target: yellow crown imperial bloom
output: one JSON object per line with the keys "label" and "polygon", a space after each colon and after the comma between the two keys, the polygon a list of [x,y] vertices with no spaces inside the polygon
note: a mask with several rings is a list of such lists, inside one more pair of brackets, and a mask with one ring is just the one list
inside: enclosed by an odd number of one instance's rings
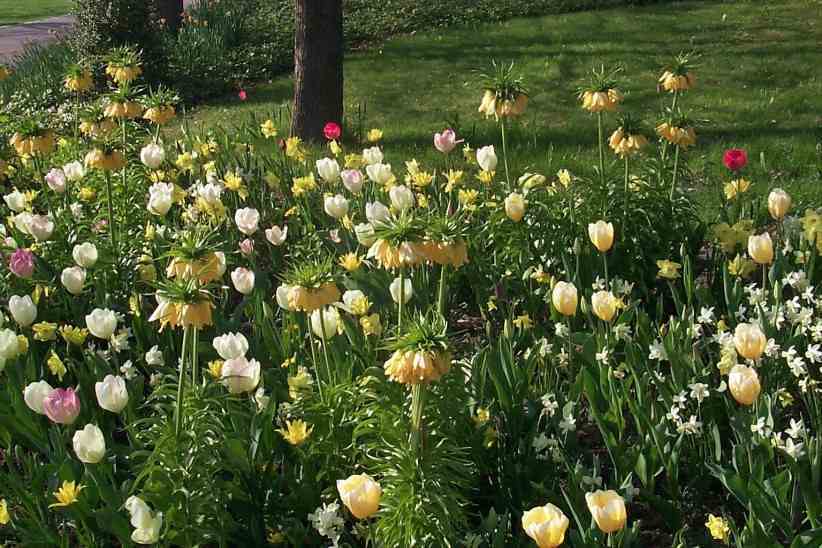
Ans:
{"label": "yellow crown imperial bloom", "polygon": [[157,125],[163,125],[169,122],[175,117],[176,113],[174,106],[169,105],[153,107],[146,110],[142,117]]}
{"label": "yellow crown imperial bloom", "polygon": [[278,132],[276,127],[274,124],[273,120],[269,119],[261,124],[261,132],[265,138],[269,139],[277,136]]}
{"label": "yellow crown imperial bloom", "polygon": [[313,426],[309,427],[305,421],[301,420],[292,421],[286,421],[286,429],[276,429],[290,445],[298,446],[305,442],[310,436],[313,430]]}
{"label": "yellow crown imperial bloom", "polygon": [[713,539],[718,540],[726,544],[729,542],[730,536],[730,528],[725,518],[716,516],[712,514],[709,514],[708,521],[704,524],[709,531]]}
{"label": "yellow crown imperial bloom", "polygon": [[73,481],[63,481],[62,485],[58,491],[54,492],[54,496],[57,500],[57,502],[50,505],[49,508],[61,507],[65,507],[77,502],[80,492],[86,486],[78,485]]}
{"label": "yellow crown imperial bloom", "polygon": [[307,288],[299,286],[294,286],[288,294],[288,304],[291,309],[307,312],[312,312],[338,301],[340,297],[340,292],[335,284],[329,282],[318,288]]}
{"label": "yellow crown imperial bloom", "polygon": [[684,150],[691,146],[695,145],[696,141],[696,134],[694,128],[690,127],[684,128],[672,125],[667,122],[663,122],[657,126],[656,131],[659,136],[670,143],[680,147]]}
{"label": "yellow crown imperial bloom", "polygon": [[64,85],[67,90],[77,93],[83,92],[89,90],[93,84],[92,73],[87,69],[77,74],[69,74],[64,80]]}
{"label": "yellow crown imperial bloom", "polygon": [[10,515],[8,511],[8,505],[6,499],[0,499],[0,525],[7,525],[11,520]]}
{"label": "yellow crown imperial bloom", "polygon": [[733,180],[726,184],[724,188],[725,195],[727,200],[733,200],[737,195],[745,193],[751,188],[751,182],[746,179],[742,178],[740,179]]}
{"label": "yellow crown imperial bloom", "polygon": [[658,260],[656,263],[659,270],[657,277],[672,280],[680,278],[679,270],[682,265],[678,263],[665,259],[666,260]]}
{"label": "yellow crown imperial bloom", "polygon": [[373,335],[379,337],[382,333],[382,327],[380,317],[378,313],[360,317],[360,322],[364,335],[369,336]]}
{"label": "yellow crown imperial bloom", "polygon": [[639,152],[642,148],[648,144],[647,138],[640,134],[627,134],[621,126],[612,134],[609,140],[609,145],[616,154],[623,158],[634,155]]}
{"label": "yellow crown imperial bloom", "polygon": [[50,356],[47,360],[47,365],[50,371],[54,376],[58,377],[58,380],[62,381],[63,378],[67,371],[64,363],[52,349]]}

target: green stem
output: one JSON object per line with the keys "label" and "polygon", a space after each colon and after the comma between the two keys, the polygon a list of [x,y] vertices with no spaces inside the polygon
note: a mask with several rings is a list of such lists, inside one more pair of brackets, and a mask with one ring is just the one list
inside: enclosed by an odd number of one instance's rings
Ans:
{"label": "green stem", "polygon": [[405,270],[404,266],[400,266],[399,273],[399,288],[398,311],[398,323],[397,328],[398,336],[402,334],[402,328],[404,305],[405,296],[404,295],[404,278]]}
{"label": "green stem", "polygon": [[676,184],[678,176],[678,166],[680,151],[680,147],[676,145],[674,156],[674,162],[673,171],[672,184],[670,194],[670,200],[673,200],[674,194],[676,188]]}
{"label": "green stem", "polygon": [[183,417],[183,400],[185,380],[187,349],[189,342],[191,326],[184,327],[179,368],[177,400],[175,419],[175,436],[178,440],[182,429]]}
{"label": "green stem", "polygon": [[317,379],[318,391],[320,396],[320,400],[324,401],[322,386],[322,379],[320,379],[319,368],[317,363],[316,354],[313,331],[311,326],[311,322],[310,313],[306,315],[308,326],[308,331],[311,353],[315,371],[317,372]]}
{"label": "green stem", "polygon": [[422,445],[422,419],[426,393],[424,384],[413,384],[412,389],[411,418],[412,434],[412,442],[415,449],[419,449]]}
{"label": "green stem", "polygon": [[605,164],[604,156],[604,152],[603,143],[604,139],[603,128],[603,120],[602,113],[598,111],[597,115],[598,129],[598,141],[599,161],[600,179],[604,188],[605,183],[604,162]]}
{"label": "green stem", "polygon": [[627,219],[628,200],[629,184],[629,156],[626,154],[624,157],[624,185],[623,208],[623,228]]}
{"label": "green stem", "polygon": [[610,290],[609,272],[608,268],[607,255],[604,251],[602,255],[604,267],[604,271],[606,287],[606,290]]}
{"label": "green stem", "polygon": [[568,370],[571,371],[572,359],[572,341],[571,334],[572,336],[571,329],[571,316],[565,316],[566,321],[567,333],[567,341],[568,363]]}
{"label": "green stem", "polygon": [[332,370],[330,365],[327,348],[327,336],[325,324],[325,309],[321,308],[319,311],[320,324],[322,337],[322,342],[321,342],[327,373],[328,378],[330,383],[332,376]]}
{"label": "green stem", "polygon": [[445,318],[445,291],[447,275],[447,265],[441,265],[439,286],[438,291],[438,305],[437,309],[442,317]]}
{"label": "green stem", "polygon": [[508,163],[507,147],[506,138],[506,118],[502,118],[500,122],[504,164],[505,172],[506,176],[507,188],[510,192],[512,189],[510,179]]}
{"label": "green stem", "polygon": [[192,366],[192,385],[196,386],[199,381],[198,352],[198,346],[199,330],[195,327],[192,334],[192,341],[190,351]]}
{"label": "green stem", "polygon": [[111,172],[107,170],[105,172],[105,178],[107,197],[109,232],[113,250],[116,256],[117,250],[117,243],[113,205],[113,194],[111,178]]}

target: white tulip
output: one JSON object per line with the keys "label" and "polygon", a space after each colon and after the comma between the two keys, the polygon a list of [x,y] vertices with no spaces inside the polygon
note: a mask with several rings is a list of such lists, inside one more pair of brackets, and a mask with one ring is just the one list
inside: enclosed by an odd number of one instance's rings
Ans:
{"label": "white tulip", "polygon": [[153,143],[142,148],[140,155],[141,162],[150,169],[157,169],[162,164],[165,159],[165,152],[163,146]]}
{"label": "white tulip", "polygon": [[139,544],[153,544],[158,543],[163,521],[163,515],[160,511],[154,515],[143,500],[135,496],[131,496],[125,503],[125,507],[131,517],[131,524],[135,529],[130,537],[132,541]]}
{"label": "white tulip", "polygon": [[173,204],[174,185],[170,183],[154,183],[149,189],[149,199],[147,208],[150,213],[159,216],[164,216],[170,209]]}
{"label": "white tulip", "polygon": [[348,213],[349,205],[348,200],[339,194],[334,196],[329,196],[324,199],[324,211],[330,216],[336,219],[341,219]]}
{"label": "white tulip", "polygon": [[37,316],[37,308],[29,295],[23,296],[10,296],[8,306],[12,316],[16,323],[22,327],[28,327],[33,323]]}
{"label": "white tulip", "polygon": [[63,166],[63,170],[67,180],[71,182],[76,182],[81,180],[85,175],[85,169],[82,163],[78,161],[74,161],[67,164]]}
{"label": "white tulip", "polygon": [[278,304],[282,309],[290,311],[293,310],[289,302],[289,296],[294,286],[283,284],[278,287],[276,291],[276,300]]}
{"label": "white tulip", "polygon": [[101,408],[114,413],[120,413],[127,405],[129,397],[125,380],[122,376],[106,375],[103,381],[95,382],[95,391],[98,402]]}
{"label": "white tulip", "polygon": [[13,359],[20,353],[20,344],[16,333],[9,329],[0,329],[0,372],[2,372],[6,361]]}
{"label": "white tulip", "polygon": [[370,223],[374,223],[387,221],[390,217],[390,209],[379,201],[374,201],[376,202],[366,204],[366,216]]}
{"label": "white tulip", "polygon": [[16,189],[14,191],[8,194],[3,197],[5,202],[10,209],[15,212],[19,212],[23,210],[26,206],[27,201],[25,195],[21,192]]}
{"label": "white tulip", "polygon": [[30,226],[33,215],[29,212],[25,211],[17,214],[12,217],[12,222],[15,228],[25,235],[30,235]]}
{"label": "white tulip", "polygon": [[[328,339],[336,335],[340,319],[339,314],[336,307],[331,306],[315,310],[311,313],[311,324],[312,330],[316,336],[322,339]],[[322,325],[320,318],[322,314]]]}
{"label": "white tulip", "polygon": [[225,253],[221,251],[216,251],[214,253],[218,260],[217,278],[222,278],[226,271],[227,267]]}
{"label": "white tulip", "polygon": [[155,345],[145,353],[145,360],[147,365],[156,367],[160,367],[164,366],[165,362],[163,353],[159,349],[158,345]]}
{"label": "white tulip", "polygon": [[336,183],[340,178],[340,167],[337,161],[331,158],[324,158],[316,161],[316,168],[321,178],[328,183]]}
{"label": "white tulip", "polygon": [[477,149],[476,157],[478,163],[483,170],[490,172],[495,171],[498,161],[493,144]]}
{"label": "white tulip", "polygon": [[354,229],[356,237],[359,243],[364,246],[371,246],[376,241],[375,228],[369,223],[361,223],[356,225]]}
{"label": "white tulip", "polygon": [[367,165],[381,164],[383,160],[383,154],[378,145],[370,148],[363,150],[362,155],[364,160]]}
{"label": "white tulip", "polygon": [[272,245],[277,246],[281,246],[285,241],[287,236],[288,226],[281,227],[275,225],[265,231],[266,238]]}
{"label": "white tulip", "polygon": [[50,189],[59,194],[65,193],[67,178],[65,172],[59,168],[52,168],[44,177],[45,181]]}
{"label": "white tulip", "polygon": [[212,345],[223,360],[230,360],[245,356],[249,348],[248,342],[245,336],[239,333],[229,333],[216,337],[212,341]]}
{"label": "white tulip", "polygon": [[391,181],[394,177],[391,168],[391,164],[371,164],[366,167],[366,172],[370,180],[377,184],[384,185]]}
{"label": "white tulip", "polygon": [[358,194],[361,192],[364,182],[362,173],[358,170],[344,170],[341,174],[343,184],[348,190],[354,194]]}
{"label": "white tulip", "polygon": [[94,266],[98,259],[98,252],[95,245],[89,242],[85,242],[85,243],[74,246],[72,254],[74,260],[77,265],[85,268],[89,268]]}
{"label": "white tulip", "polygon": [[100,462],[105,455],[106,449],[105,440],[102,432],[99,427],[93,424],[88,424],[81,430],[77,430],[73,437],[73,448],[79,460],[84,463],[89,464],[95,464]]}
{"label": "white tulip", "polygon": [[253,208],[243,208],[237,210],[235,213],[235,222],[239,230],[244,234],[249,236],[253,234],[257,231],[260,217],[259,212]]}
{"label": "white tulip", "polygon": [[45,414],[43,407],[43,400],[53,389],[49,383],[43,380],[42,380],[28,384],[24,389],[23,394],[26,405],[33,411],[41,415]]}
{"label": "white tulip", "polygon": [[402,212],[414,206],[415,200],[413,192],[407,187],[403,185],[399,185],[392,188],[389,192],[390,199],[393,207]]}
{"label": "white tulip", "polygon": [[39,242],[47,241],[51,236],[54,230],[54,221],[47,215],[31,215],[28,221],[28,233],[30,234]]}
{"label": "white tulip", "polygon": [[90,333],[96,337],[106,340],[110,339],[116,328],[117,324],[117,318],[113,310],[96,308],[89,314],[85,318],[87,327]]}
{"label": "white tulip", "polygon": [[86,270],[81,267],[75,266],[63,269],[61,276],[61,282],[68,292],[74,295],[82,294],[86,278]]}
{"label": "white tulip", "polygon": [[223,187],[218,183],[210,182],[199,187],[196,195],[209,205],[215,205],[220,203],[223,190]]}
{"label": "white tulip", "polygon": [[224,361],[221,373],[221,378],[223,383],[231,394],[238,394],[251,391],[255,389],[259,383],[260,377],[260,363],[253,359],[249,361],[244,356]]}
{"label": "white tulip", "polygon": [[247,295],[253,291],[255,283],[255,275],[253,271],[242,267],[238,267],[232,271],[231,276],[232,282],[236,290],[242,294]]}
{"label": "white tulip", "polygon": [[[409,302],[413,295],[413,288],[411,280],[406,277],[403,281],[402,301],[404,305]],[[393,300],[396,304],[400,302],[400,278],[396,277],[389,286],[390,293]]]}

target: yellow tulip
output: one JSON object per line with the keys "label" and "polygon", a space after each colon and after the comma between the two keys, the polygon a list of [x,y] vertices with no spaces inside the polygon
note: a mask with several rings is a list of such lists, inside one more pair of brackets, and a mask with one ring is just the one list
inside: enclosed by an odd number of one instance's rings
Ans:
{"label": "yellow tulip", "polygon": [[745,323],[740,323],[736,328],[734,334],[734,345],[738,353],[747,359],[754,360],[759,359],[765,350],[767,343],[767,339],[765,335],[757,325]]}
{"label": "yellow tulip", "polygon": [[506,197],[504,202],[505,212],[509,219],[515,222],[521,221],[525,213],[526,203],[521,194],[515,193],[511,193]]}
{"label": "yellow tulip", "polygon": [[578,303],[578,296],[576,287],[571,283],[560,281],[555,286],[552,293],[552,302],[557,311],[561,314],[567,316],[571,316],[575,315]]}
{"label": "yellow tulip", "polygon": [[750,406],[755,402],[759,395],[761,390],[761,386],[757,372],[752,368],[740,364],[736,364],[731,370],[728,379],[728,387],[735,400],[742,405]]}
{"label": "yellow tulip", "polygon": [[595,223],[588,224],[588,231],[589,237],[594,246],[601,252],[604,253],[611,249],[614,239],[614,229],[612,223],[600,220]]}
{"label": "yellow tulip", "polygon": [[292,421],[286,421],[286,429],[276,429],[290,445],[298,446],[305,442],[311,434],[313,430],[313,426],[309,427],[305,421],[301,420]]}
{"label": "yellow tulip", "polygon": [[344,480],[337,480],[337,488],[341,499],[345,505],[357,519],[365,519],[373,515],[378,511],[382,490],[380,484],[367,475],[353,475]]}
{"label": "yellow tulip", "polygon": [[604,491],[598,490],[592,493],[587,493],[585,497],[590,512],[600,530],[605,533],[611,533],[624,528],[627,520],[627,513],[624,500],[618,493],[612,490]]}
{"label": "yellow tulip", "polygon": [[606,322],[610,322],[616,314],[618,302],[614,295],[609,291],[598,291],[592,295],[591,300],[592,309],[595,315],[600,319]]}
{"label": "yellow tulip", "polygon": [[[0,525],[6,525],[11,521],[10,515],[8,511],[8,507],[6,499],[0,499]],[[2,70],[2,67],[0,67],[0,70]]]}
{"label": "yellow tulip", "polygon": [[774,220],[781,220],[789,210],[792,204],[792,200],[789,194],[780,188],[772,190],[768,198],[768,210]]}
{"label": "yellow tulip", "polygon": [[748,252],[752,259],[758,264],[763,265],[772,263],[774,258],[773,244],[769,233],[766,232],[759,236],[751,235],[748,240]]}
{"label": "yellow tulip", "polygon": [[54,495],[58,502],[49,505],[49,508],[69,506],[77,501],[80,491],[86,486],[78,485],[73,481],[64,481],[58,491],[54,492]]}
{"label": "yellow tulip", "polygon": [[528,536],[533,539],[539,548],[555,548],[561,545],[564,541],[565,533],[569,524],[569,520],[559,508],[549,502],[544,506],[532,508],[524,513],[522,519],[522,526]]}

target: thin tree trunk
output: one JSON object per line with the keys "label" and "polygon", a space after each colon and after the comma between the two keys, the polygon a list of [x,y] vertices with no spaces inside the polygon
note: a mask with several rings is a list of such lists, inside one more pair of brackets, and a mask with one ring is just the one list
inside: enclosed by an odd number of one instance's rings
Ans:
{"label": "thin tree trunk", "polygon": [[182,22],[182,16],[184,9],[183,0],[158,0],[158,16],[165,21],[165,25],[170,31],[175,32],[178,30]]}
{"label": "thin tree trunk", "polygon": [[323,128],[327,122],[341,123],[343,112],[343,53],[342,0],[295,0],[295,88],[291,134],[307,141],[321,141],[323,137]]}

